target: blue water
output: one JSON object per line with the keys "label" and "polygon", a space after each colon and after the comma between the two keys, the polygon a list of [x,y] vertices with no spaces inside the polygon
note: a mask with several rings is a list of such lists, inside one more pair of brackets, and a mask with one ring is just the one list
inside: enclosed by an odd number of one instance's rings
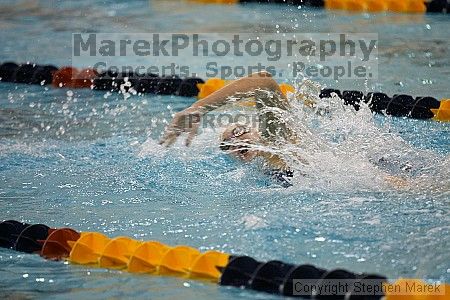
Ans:
{"label": "blue water", "polygon": [[[449,123],[382,117],[353,116],[353,111],[338,116],[343,124],[336,121],[315,127],[316,133],[324,137],[335,134],[336,125],[351,129],[347,135],[350,145],[361,153],[388,154],[413,164],[417,172],[410,179],[418,185],[402,190],[376,184],[378,179],[364,160],[351,153],[329,158],[325,153],[316,153],[323,163],[315,162],[317,176],[298,180],[293,188],[284,189],[270,183],[251,166],[241,165],[219,152],[215,145],[220,132],[206,129],[189,149],[180,143],[166,151],[156,142],[171,114],[190,105],[196,99],[171,96],[136,95],[126,99],[122,95],[84,90],[57,89],[2,83],[0,87],[0,202],[3,219],[15,219],[58,227],[69,226],[81,231],[99,231],[111,236],[123,235],[145,240],[155,239],[170,244],[186,244],[203,250],[214,249],[237,254],[247,254],[262,260],[279,259],[294,263],[310,263],[327,268],[346,268],[352,271],[382,273],[390,278],[411,277],[450,281],[450,200],[450,133]],[[390,94],[403,93],[441,98],[448,96],[449,68],[449,18],[444,15],[413,16],[332,14],[322,10],[305,9],[300,11],[279,6],[197,6],[181,1],[174,5],[168,1],[30,1],[13,5],[14,1],[3,1],[0,10],[0,61],[51,63],[59,66],[71,64],[71,33],[76,32],[238,32],[280,31],[323,32],[377,32],[380,39],[379,79],[375,82],[344,81],[319,83],[343,89],[381,90]],[[170,299],[182,297],[186,299],[213,298],[272,298],[272,296],[182,279],[144,276],[46,261],[38,256],[0,249],[0,295],[59,299],[74,298],[147,298]]]}

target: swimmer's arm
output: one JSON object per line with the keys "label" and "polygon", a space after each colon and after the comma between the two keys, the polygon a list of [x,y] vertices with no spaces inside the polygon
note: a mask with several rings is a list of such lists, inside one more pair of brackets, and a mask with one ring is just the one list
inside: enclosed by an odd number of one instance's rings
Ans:
{"label": "swimmer's arm", "polygon": [[192,105],[189,110],[200,113],[202,115],[207,113],[231,102],[249,97],[249,93],[253,92],[256,100],[256,106],[260,112],[260,130],[263,137],[267,140],[275,140],[280,137],[290,141],[296,140],[284,121],[276,114],[276,109],[287,110],[290,105],[285,96],[280,89],[278,84],[268,72],[259,72],[235,81]]}
{"label": "swimmer's arm", "polygon": [[268,72],[259,72],[232,82],[221,89],[194,103],[190,108],[197,109],[203,114],[216,109],[231,102],[233,102],[237,99],[244,98],[250,92],[258,90],[265,90],[278,93],[280,95],[278,103],[276,103],[276,106],[282,108],[287,108],[287,100],[281,91],[277,83]]}
{"label": "swimmer's arm", "polygon": [[161,145],[169,146],[173,144],[181,133],[188,133],[188,137],[186,141],[186,146],[189,146],[196,134],[200,125],[201,116],[220,107],[236,100],[236,98],[244,98],[247,93],[260,90],[272,91],[280,95],[277,99],[276,107],[285,109],[288,105],[287,100],[280,90],[278,85],[268,72],[258,72],[246,77],[236,80],[201,100],[198,101],[183,111],[176,113],[172,121],[167,128],[160,142]]}

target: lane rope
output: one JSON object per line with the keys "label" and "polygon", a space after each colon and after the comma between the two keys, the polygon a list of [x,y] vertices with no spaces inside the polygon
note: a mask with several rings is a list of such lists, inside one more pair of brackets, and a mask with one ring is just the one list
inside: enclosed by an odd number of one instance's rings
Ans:
{"label": "lane rope", "polygon": [[[367,273],[356,273],[341,269],[328,270],[307,264],[292,264],[276,260],[263,262],[248,256],[233,255],[213,250],[203,252],[186,245],[170,246],[157,241],[143,241],[121,236],[112,238],[98,232],[79,232],[70,228],[52,228],[43,224],[28,224],[13,220],[0,221],[0,246],[18,251],[37,254],[48,260],[66,260],[71,263],[125,271],[133,273],[172,276],[215,283],[224,286],[232,286],[279,295],[292,296],[296,288],[293,279],[309,284],[313,283],[319,288],[301,296],[312,299],[328,299],[330,295],[322,295],[317,292],[324,288],[334,280],[351,281],[358,283],[369,282],[380,292],[376,295],[362,296],[354,288],[347,290],[345,294],[331,296],[334,299],[381,299],[396,300],[411,299],[422,300],[437,299],[442,300],[450,298],[450,285],[441,283],[434,284],[415,279],[400,279],[390,283],[385,276]],[[417,286],[417,289],[411,290],[411,286]]]}
{"label": "lane rope", "polygon": [[244,4],[248,3],[267,4],[281,4],[299,7],[304,6],[322,8],[333,10],[341,10],[356,13],[380,13],[385,12],[417,14],[432,13],[450,13],[450,2],[447,0],[385,0],[187,0],[193,2],[207,4]]}
{"label": "lane rope", "polygon": [[[65,67],[59,68],[52,65],[39,65],[30,63],[18,64],[11,62],[6,62],[0,65],[0,81],[21,84],[51,85],[56,88],[68,88],[75,89],[82,88],[113,92],[139,94],[173,95],[185,97],[195,97],[201,99],[218,90],[229,82],[218,78],[212,78],[205,80],[193,77],[183,78],[176,76],[165,76],[161,77],[155,74],[118,73],[111,70],[100,72],[91,68],[79,69],[72,67]],[[439,121],[450,121],[450,99],[440,101],[433,97],[427,96],[414,97],[409,95],[397,94],[391,97],[383,93],[373,92],[366,94],[360,91],[342,91],[335,89],[325,88],[320,93],[319,98],[326,98],[338,96],[343,100],[344,104],[353,106],[357,111],[360,107],[361,102],[368,103],[371,110],[375,112],[398,117],[406,117],[418,119],[431,119]],[[284,94],[295,92],[294,86],[282,82],[279,87]]]}

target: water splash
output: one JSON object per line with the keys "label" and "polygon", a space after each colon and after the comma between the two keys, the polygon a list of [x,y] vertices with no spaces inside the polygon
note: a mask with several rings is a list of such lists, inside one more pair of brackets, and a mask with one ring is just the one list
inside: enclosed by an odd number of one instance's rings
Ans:
{"label": "water splash", "polygon": [[[288,95],[291,108],[287,111],[271,107],[264,107],[264,111],[269,110],[291,129],[298,138],[299,143],[276,143],[270,146],[252,144],[241,142],[240,146],[248,149],[264,151],[279,155],[286,161],[295,174],[293,191],[302,190],[325,191],[393,191],[404,192],[408,190],[441,192],[449,190],[449,159],[432,151],[415,148],[399,136],[390,126],[389,122],[379,123],[366,103],[362,103],[358,112],[353,107],[345,105],[342,99],[335,95],[330,98],[319,98],[321,86],[307,79],[303,79],[296,84],[296,92]],[[205,128],[194,142],[191,148],[185,148],[180,138],[173,150],[165,150],[150,139],[143,144],[139,152],[140,156],[151,155],[157,157],[168,151],[174,155],[178,155],[188,160],[213,160],[223,155],[218,149],[219,136],[223,128]],[[230,112],[242,112],[242,107],[232,107]],[[248,98],[256,94],[252,92],[238,97]]]}

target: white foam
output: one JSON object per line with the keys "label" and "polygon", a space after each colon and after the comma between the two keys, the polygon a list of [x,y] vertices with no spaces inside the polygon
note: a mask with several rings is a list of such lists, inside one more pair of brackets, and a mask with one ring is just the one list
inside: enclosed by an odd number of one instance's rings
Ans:
{"label": "white foam", "polygon": [[[449,177],[442,177],[444,171],[448,176],[450,159],[444,159],[434,152],[415,148],[392,131],[389,125],[380,125],[375,122],[374,117],[367,104],[362,103],[359,112],[350,106],[344,105],[342,99],[336,96],[320,99],[318,94],[321,88],[307,79],[297,85],[296,94],[289,95],[292,109],[286,112],[275,112],[283,114],[282,118],[295,132],[300,139],[300,144],[285,144],[281,146],[271,147],[247,145],[282,155],[297,175],[294,179],[294,187],[289,189],[292,193],[298,190],[333,191],[376,191],[397,190],[436,186],[440,189],[449,183]],[[222,128],[208,128],[203,130],[189,148],[184,146],[186,136],[182,135],[171,149],[166,149],[150,138],[140,146],[139,156],[148,156],[160,157],[169,153],[185,160],[202,160],[215,159],[214,154],[219,155],[218,142]],[[302,97],[315,102],[314,107],[307,107],[295,97]],[[441,175],[436,174],[436,169],[441,169]],[[403,178],[397,181],[389,176]],[[410,173],[412,169],[416,173],[413,177]],[[433,169],[433,177],[429,174]]]}

